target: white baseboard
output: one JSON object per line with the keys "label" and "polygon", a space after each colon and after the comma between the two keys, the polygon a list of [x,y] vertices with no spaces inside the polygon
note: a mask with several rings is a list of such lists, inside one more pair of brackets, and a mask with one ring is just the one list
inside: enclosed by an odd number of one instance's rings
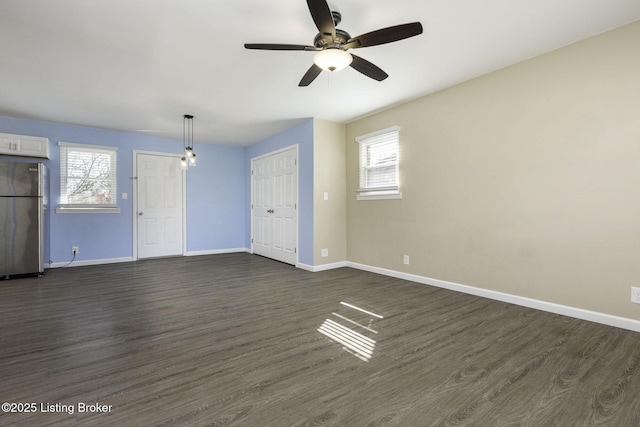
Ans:
{"label": "white baseboard", "polygon": [[251,250],[248,248],[231,248],[229,249],[208,250],[200,251],[187,251],[185,256],[191,256],[212,255],[220,254],[235,253],[246,252],[251,253]]}
{"label": "white baseboard", "polygon": [[329,270],[337,268],[346,267],[348,262],[343,261],[341,262],[333,263],[314,266],[306,264],[301,263],[297,263],[295,267],[308,271],[313,272],[317,272]]}
{"label": "white baseboard", "polygon": [[314,266],[298,262],[296,265],[296,267],[310,272],[314,272]]}
{"label": "white baseboard", "polygon": [[71,263],[67,261],[63,262],[55,262],[50,264],[50,268],[76,267],[82,266],[86,266],[108,264],[128,262],[136,261],[133,257],[122,257],[120,258],[99,259],[89,260],[78,260],[71,262]]}
{"label": "white baseboard", "polygon": [[640,332],[640,321],[582,309],[500,292],[426,277],[352,262],[347,262],[346,265],[350,267],[392,277],[429,285],[491,299],[571,317],[616,327],[633,331]]}
{"label": "white baseboard", "polygon": [[[88,260],[77,260],[70,263],[68,261],[51,263],[49,268],[75,267],[117,263],[137,261],[134,257],[123,257],[119,258],[98,259]],[[211,255],[228,253],[249,252],[250,250],[246,248],[234,248],[232,249],[211,250],[205,251],[193,251],[187,252],[185,256]]]}

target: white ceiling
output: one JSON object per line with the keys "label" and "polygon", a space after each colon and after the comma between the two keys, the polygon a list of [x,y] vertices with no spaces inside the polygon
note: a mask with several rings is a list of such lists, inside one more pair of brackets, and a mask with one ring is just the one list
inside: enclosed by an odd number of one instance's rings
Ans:
{"label": "white ceiling", "polygon": [[142,131],[160,136],[182,138],[182,114],[193,114],[196,141],[241,145],[250,145],[310,117],[345,123],[370,113],[433,92],[622,25],[640,19],[640,0],[332,0],[342,16],[340,27],[354,36],[384,27],[420,20],[425,30],[422,35],[386,45],[358,49],[357,54],[384,69],[391,77],[378,83],[350,68],[333,73],[324,72],[307,89],[296,86],[312,62],[313,52],[245,50],[243,43],[269,43],[312,44],[317,32],[304,0],[0,0],[0,115],[128,131]]}

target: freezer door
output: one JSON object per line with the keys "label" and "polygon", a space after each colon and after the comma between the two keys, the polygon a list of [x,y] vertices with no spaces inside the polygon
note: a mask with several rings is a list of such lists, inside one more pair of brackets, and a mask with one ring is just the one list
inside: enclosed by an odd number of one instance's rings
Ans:
{"label": "freezer door", "polygon": [[43,271],[42,252],[42,231],[40,220],[42,213],[42,199],[37,197],[0,197],[0,276],[6,276],[23,274],[38,273]]}
{"label": "freezer door", "polygon": [[42,179],[42,164],[38,163],[2,162],[0,162],[0,196],[42,196],[40,183]]}

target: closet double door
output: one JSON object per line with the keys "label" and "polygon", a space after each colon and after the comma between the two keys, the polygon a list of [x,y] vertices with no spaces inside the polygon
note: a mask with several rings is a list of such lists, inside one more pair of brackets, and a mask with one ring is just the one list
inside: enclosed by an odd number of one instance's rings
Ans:
{"label": "closet double door", "polygon": [[297,196],[298,182],[297,159],[297,148],[292,148],[284,151],[253,159],[252,164],[252,247],[253,253],[295,265],[297,261]]}

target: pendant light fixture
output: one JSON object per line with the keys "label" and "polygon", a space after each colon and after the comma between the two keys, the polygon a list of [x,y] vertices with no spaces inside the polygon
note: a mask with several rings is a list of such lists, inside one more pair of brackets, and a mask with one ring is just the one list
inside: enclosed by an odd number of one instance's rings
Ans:
{"label": "pendant light fixture", "polygon": [[193,149],[194,144],[193,133],[193,121],[194,115],[183,115],[183,147],[185,151],[181,159],[181,165],[183,169],[188,169],[188,167],[196,167],[196,155]]}

